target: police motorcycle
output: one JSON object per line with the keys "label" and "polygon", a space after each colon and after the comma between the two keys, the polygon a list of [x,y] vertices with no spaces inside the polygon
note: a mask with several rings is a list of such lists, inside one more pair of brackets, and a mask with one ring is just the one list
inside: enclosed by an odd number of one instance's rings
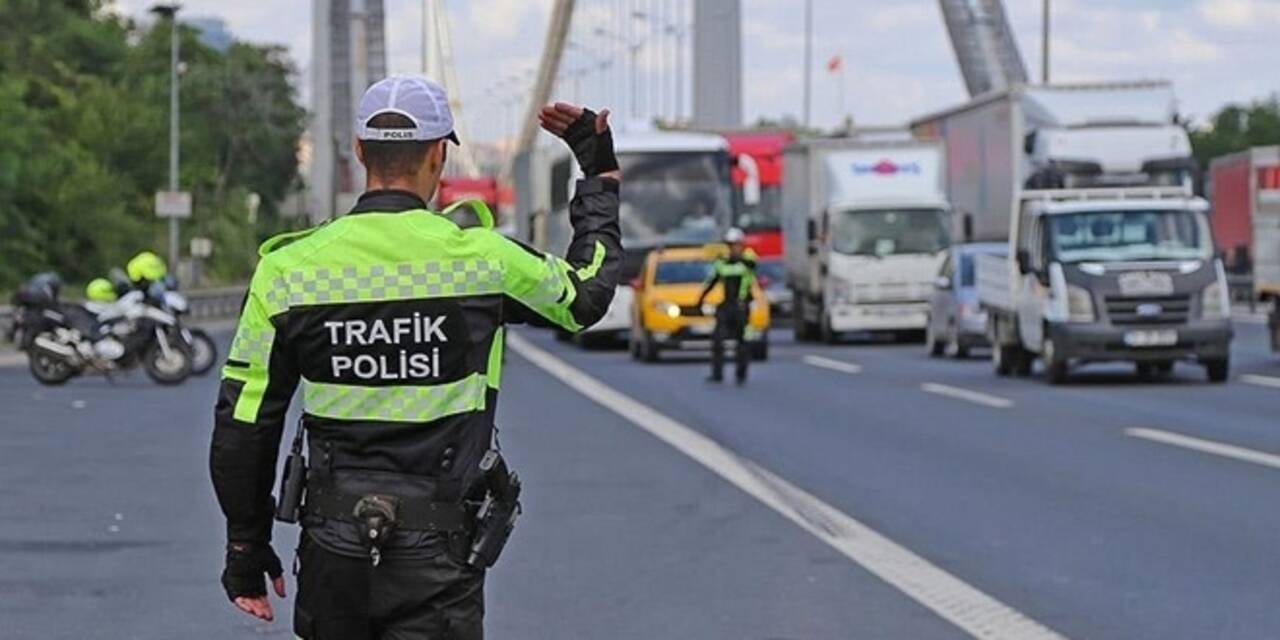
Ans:
{"label": "police motorcycle", "polygon": [[109,377],[116,372],[141,367],[152,380],[159,384],[170,385],[183,382],[191,373],[192,355],[184,344],[174,315],[156,306],[145,304],[145,291],[132,291],[112,302],[90,300],[83,304],[65,303],[60,300],[62,281],[55,273],[42,273],[32,278],[14,295],[15,319],[9,337],[28,357],[29,369],[37,381],[46,385],[60,385],[85,372],[101,372]]}
{"label": "police motorcycle", "polygon": [[170,273],[160,281],[158,287],[154,284],[147,288],[147,302],[156,305],[174,316],[179,335],[191,356],[191,374],[202,377],[212,370],[218,359],[218,350],[215,342],[203,329],[189,326],[182,318],[190,312],[190,305],[186,296],[179,292],[178,280]]}

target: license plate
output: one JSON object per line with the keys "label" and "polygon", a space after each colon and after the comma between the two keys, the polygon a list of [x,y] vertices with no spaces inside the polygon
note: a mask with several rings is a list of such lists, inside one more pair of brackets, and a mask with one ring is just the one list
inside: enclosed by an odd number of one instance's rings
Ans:
{"label": "license plate", "polygon": [[1177,344],[1178,338],[1176,330],[1147,330],[1145,331],[1129,331],[1124,334],[1124,341],[1126,345],[1133,347],[1150,347],[1171,346]]}
{"label": "license plate", "polygon": [[713,325],[703,324],[694,324],[689,327],[689,332],[694,335],[703,336],[711,335],[713,329]]}

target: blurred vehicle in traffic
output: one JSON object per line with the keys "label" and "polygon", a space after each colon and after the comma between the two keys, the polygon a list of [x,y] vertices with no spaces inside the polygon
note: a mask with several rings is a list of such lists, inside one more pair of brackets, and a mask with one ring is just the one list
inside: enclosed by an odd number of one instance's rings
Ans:
{"label": "blurred vehicle in traffic", "polygon": [[943,150],[936,142],[904,141],[866,141],[852,138],[801,141],[786,148],[783,205],[784,260],[787,281],[793,293],[795,338],[833,342],[845,331],[890,331],[921,335],[926,327],[929,295],[949,241],[949,206],[943,192],[942,176]]}
{"label": "blurred vehicle in traffic", "polygon": [[1175,121],[1176,102],[1171,83],[1158,81],[1063,85],[1020,86],[978,97],[964,105],[917,120],[912,126],[918,135],[940,139],[948,145],[948,196],[957,212],[962,236],[972,241],[1005,241],[1010,245],[1005,257],[978,256],[976,274],[979,302],[988,312],[993,364],[997,375],[1030,375],[1035,360],[1041,360],[1049,383],[1062,383],[1073,366],[1102,361],[1133,362],[1140,376],[1166,374],[1178,359],[1204,364],[1211,381],[1225,381],[1229,371],[1230,313],[1223,263],[1215,257],[1205,200],[1192,197],[1190,188],[1197,167],[1186,130]]}
{"label": "blurred vehicle in traffic", "polygon": [[1280,353],[1280,145],[1256,148],[1216,158],[1210,165],[1211,218],[1217,247],[1223,258],[1228,273],[1247,275],[1254,285],[1250,295],[1260,300],[1273,302],[1269,325],[1272,349]]}
{"label": "blurred vehicle in traffic", "polygon": [[784,260],[778,258],[771,259],[758,259],[756,270],[758,280],[765,293],[769,303],[772,319],[776,320],[791,317],[793,312],[793,302],[794,298],[791,288],[787,285]]}
{"label": "blurred vehicle in traffic", "polygon": [[[717,240],[730,222],[731,210],[729,145],[721,135],[699,133],[649,130],[641,126],[615,126],[614,145],[625,183],[620,195],[620,220],[624,250],[622,282],[632,282],[639,276],[650,251],[659,246],[700,245]],[[568,218],[568,206],[578,171],[571,156],[562,149],[539,148],[517,157],[514,170],[519,214],[517,218],[518,238],[544,251],[561,255],[568,246],[572,232]],[[580,342],[614,338],[627,339],[632,329],[634,289],[628,284],[619,286],[609,309],[599,322],[574,337]]]}
{"label": "blurred vehicle in traffic", "polygon": [[[654,249],[649,253],[638,276],[630,283],[635,293],[632,305],[632,328],[629,335],[629,350],[634,359],[651,362],[659,359],[661,350],[708,349],[715,324],[715,308],[723,299],[723,288],[719,286],[712,290],[702,306],[697,305],[699,296],[712,271],[712,261],[728,250],[722,245]],[[758,281],[751,289],[752,302],[745,334],[753,359],[762,360],[767,358],[770,315],[768,300]]]}
{"label": "blurred vehicle in traffic", "polygon": [[929,318],[926,334],[926,347],[930,355],[935,357],[945,355],[955,358],[967,357],[971,348],[989,346],[987,335],[987,313],[979,305],[976,284],[976,260],[978,255],[991,255],[1003,257],[1007,251],[1005,243],[973,243],[953,245],[939,272],[930,301]]}
{"label": "blurred vehicle in traffic", "polygon": [[745,245],[754,251],[761,261],[780,259],[783,251],[781,210],[783,174],[783,150],[796,139],[790,131],[736,131],[724,133],[732,160],[733,207],[736,226],[746,233]]}

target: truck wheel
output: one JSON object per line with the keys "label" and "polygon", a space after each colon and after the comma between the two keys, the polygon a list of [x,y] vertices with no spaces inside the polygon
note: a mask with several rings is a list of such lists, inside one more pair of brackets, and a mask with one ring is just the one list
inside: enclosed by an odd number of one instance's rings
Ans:
{"label": "truck wheel", "polygon": [[1035,358],[1034,354],[1020,347],[1015,347],[1015,354],[1014,358],[1015,362],[1014,369],[1014,373],[1020,377],[1028,377],[1032,375]]}
{"label": "truck wheel", "polygon": [[944,353],[949,357],[953,359],[967,359],[969,355],[969,348],[961,342],[959,333],[953,322],[950,324],[947,339],[944,345]]}
{"label": "truck wheel", "polygon": [[795,339],[798,342],[808,342],[812,341],[816,338],[818,330],[816,323],[810,322],[806,319],[806,304],[803,293],[793,290],[794,302],[793,316],[792,320]]}
{"label": "truck wheel", "polygon": [[[1044,362],[1046,380],[1052,385],[1057,385],[1065,382],[1069,371],[1067,361],[1058,351],[1052,338],[1046,337],[1043,342],[1041,354]],[[1030,364],[1031,358],[1026,356],[1025,360]]]}
{"label": "truck wheel", "polygon": [[926,324],[925,344],[929,356],[935,358],[943,356],[946,344],[939,340],[933,327],[932,318]]}
{"label": "truck wheel", "polygon": [[819,334],[819,338],[822,343],[829,344],[836,344],[840,338],[840,334],[834,330],[831,325],[829,317],[824,310],[820,312]]}
{"label": "truck wheel", "polygon": [[1209,381],[1213,383],[1221,383],[1226,381],[1229,376],[1229,358],[1220,359],[1210,360],[1205,362],[1206,373]]}
{"label": "truck wheel", "polygon": [[992,361],[995,372],[998,376],[1007,377],[1013,373],[1016,358],[1015,354],[1016,346],[1001,345],[997,344],[992,348]]}

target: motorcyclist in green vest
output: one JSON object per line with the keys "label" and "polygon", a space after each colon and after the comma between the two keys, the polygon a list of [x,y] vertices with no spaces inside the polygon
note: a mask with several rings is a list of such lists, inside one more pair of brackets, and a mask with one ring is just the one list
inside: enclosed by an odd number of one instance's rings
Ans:
{"label": "motorcyclist in green vest", "polygon": [[712,369],[708,381],[721,383],[723,376],[725,342],[731,340],[735,342],[735,380],[739,385],[745,382],[751,355],[749,347],[745,342],[745,332],[749,317],[753,285],[755,281],[756,257],[754,252],[744,246],[745,233],[740,229],[732,228],[725,233],[724,241],[728,246],[728,255],[715,260],[698,301],[698,306],[702,307],[708,295],[718,283],[723,287],[723,298],[716,310],[716,322],[712,337]]}
{"label": "motorcyclist in green vest", "polygon": [[542,253],[495,233],[490,212],[481,202],[469,203],[475,224],[456,224],[461,208],[436,214],[426,209],[443,172],[449,143],[458,143],[448,98],[440,85],[418,76],[394,76],[371,85],[360,101],[356,120],[357,156],[367,170],[367,188],[350,213],[311,230],[270,239],[264,244],[223,374],[211,452],[212,479],[227,522],[227,552],[222,584],[237,608],[260,619],[273,619],[264,574],[278,596],[285,593],[281,562],[270,546],[273,511],[289,511],[272,500],[277,455],[290,399],[299,385],[306,441],[305,496],[302,501],[294,633],[302,639],[482,638],[484,572],[496,554],[479,506],[502,497],[498,487],[512,485],[496,448],[494,419],[501,379],[504,324],[527,323],[578,331],[596,322],[608,308],[618,280],[622,254],[618,215],[619,174],[606,114],[561,103],[541,109],[541,126],[570,145],[583,173],[569,207],[573,238],[564,258]]}

